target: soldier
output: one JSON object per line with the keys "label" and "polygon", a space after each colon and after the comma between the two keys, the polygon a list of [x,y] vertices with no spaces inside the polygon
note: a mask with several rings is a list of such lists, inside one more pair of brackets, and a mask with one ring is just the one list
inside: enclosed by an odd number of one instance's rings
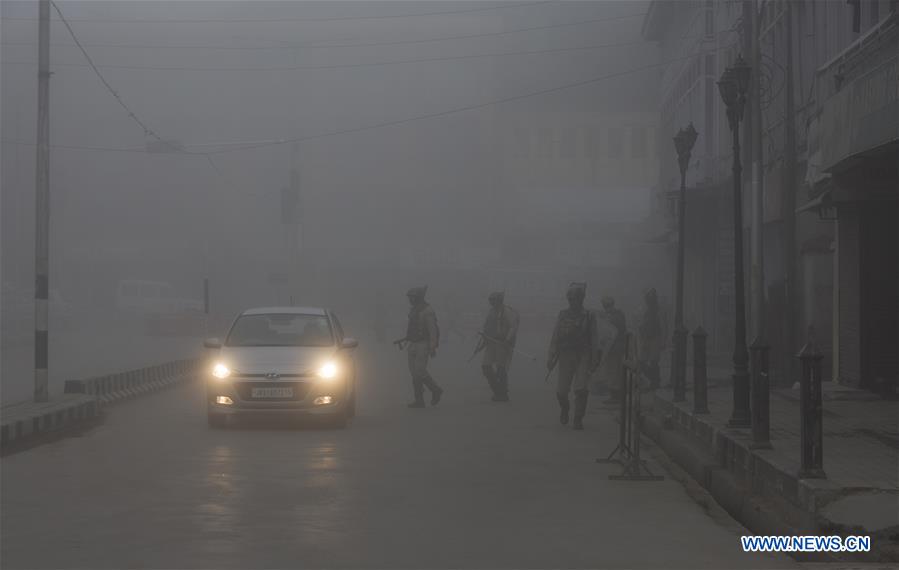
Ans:
{"label": "soldier", "polygon": [[613,326],[616,332],[614,339],[604,355],[599,371],[599,382],[605,385],[611,395],[604,403],[617,403],[621,396],[621,372],[624,361],[624,355],[626,336],[626,319],[624,313],[616,307],[614,298],[605,295],[602,300],[603,310],[600,317]]}
{"label": "soldier", "polygon": [[575,395],[575,409],[573,429],[582,431],[583,425],[582,421],[586,411],[588,393],[587,380],[598,358],[597,349],[597,328],[595,316],[583,306],[587,287],[585,283],[572,283],[569,287],[566,295],[569,307],[559,312],[550,344],[547,367],[550,371],[558,363],[557,398],[561,409],[560,422],[565,426],[569,420],[569,402],[568,393],[573,388]]}
{"label": "soldier", "polygon": [[407,356],[409,369],[411,373],[415,400],[407,406],[413,408],[421,408],[425,406],[423,396],[423,387],[427,387],[431,393],[431,406],[437,405],[442,397],[443,391],[428,373],[427,367],[429,358],[435,357],[439,341],[439,331],[435,312],[425,300],[427,286],[411,288],[407,293],[411,307],[409,313],[406,337],[401,340],[407,343]]}
{"label": "soldier", "polygon": [[483,326],[481,340],[484,351],[482,362],[482,370],[493,393],[492,401],[499,402],[508,402],[508,369],[516,341],[519,322],[518,312],[504,304],[504,292],[493,292],[488,296],[488,301],[491,306]]}

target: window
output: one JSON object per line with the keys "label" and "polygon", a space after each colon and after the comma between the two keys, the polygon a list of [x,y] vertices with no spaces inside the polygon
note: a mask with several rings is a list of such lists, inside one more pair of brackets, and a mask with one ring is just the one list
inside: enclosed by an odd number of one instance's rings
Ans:
{"label": "window", "polygon": [[140,296],[144,298],[154,298],[158,296],[157,288],[151,284],[141,284],[140,289]]}
{"label": "window", "polygon": [[586,129],[585,137],[584,154],[585,158],[594,159],[600,155],[601,149],[601,136],[599,127],[591,126]]}
{"label": "window", "polygon": [[242,315],[234,324],[225,342],[225,346],[245,346],[292,347],[296,346],[319,347],[333,346],[334,342],[330,325],[326,315],[293,314],[272,314]]}
{"label": "window", "polygon": [[875,26],[879,21],[879,0],[869,0],[870,12],[870,17],[869,21],[871,26]]}
{"label": "window", "polygon": [[633,158],[645,158],[647,155],[647,136],[646,127],[640,126],[632,128],[631,145],[631,154]]}
{"label": "window", "polygon": [[544,127],[538,130],[537,141],[537,156],[540,158],[551,158],[554,156],[553,133],[552,129]]}
{"label": "window", "polygon": [[335,327],[338,339],[343,339],[344,333],[342,327],[336,314],[331,313],[331,317]]}
{"label": "window", "polygon": [[705,37],[712,37],[714,34],[714,2],[710,1],[706,1],[705,16]]}
{"label": "window", "polygon": [[531,154],[529,133],[527,129],[523,127],[516,127],[513,134],[512,149],[513,147],[512,153],[514,158],[530,158]]}
{"label": "window", "polygon": [[560,156],[563,158],[573,158],[576,156],[577,146],[577,130],[573,128],[565,128],[562,132],[562,137],[560,143]]}
{"label": "window", "polygon": [[621,128],[617,127],[613,127],[609,129],[609,139],[608,158],[621,158],[623,150],[623,133]]}

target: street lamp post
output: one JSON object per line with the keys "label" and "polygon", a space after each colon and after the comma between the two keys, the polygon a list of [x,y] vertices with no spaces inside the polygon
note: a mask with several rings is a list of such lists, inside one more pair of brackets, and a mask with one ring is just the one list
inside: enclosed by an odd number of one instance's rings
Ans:
{"label": "street lamp post", "polygon": [[719,91],[727,110],[727,117],[733,137],[734,241],[735,293],[735,346],[733,356],[733,412],[728,424],[732,427],[748,427],[750,423],[750,392],[748,366],[749,355],[747,347],[746,332],[743,256],[742,194],[742,168],[740,156],[739,125],[743,116],[751,69],[739,55],[734,65],[726,69],[718,82]]}
{"label": "street lamp post", "polygon": [[687,128],[681,128],[673,139],[678,157],[681,179],[678,209],[678,249],[676,291],[675,328],[673,336],[673,345],[671,379],[674,402],[681,402],[685,400],[686,357],[686,344],[688,332],[684,325],[683,319],[685,252],[685,212],[686,190],[686,174],[691,156],[691,152],[697,138],[698,134],[691,122]]}

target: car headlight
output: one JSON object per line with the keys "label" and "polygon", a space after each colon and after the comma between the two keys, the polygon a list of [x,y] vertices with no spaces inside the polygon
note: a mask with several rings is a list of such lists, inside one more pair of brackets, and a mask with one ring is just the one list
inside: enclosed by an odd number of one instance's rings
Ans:
{"label": "car headlight", "polygon": [[320,378],[328,380],[331,380],[337,377],[339,370],[337,365],[334,361],[329,361],[321,366],[318,370],[317,373]]}
{"label": "car headlight", "polygon": [[216,363],[212,370],[212,375],[217,378],[224,379],[230,376],[231,370],[225,365],[221,363]]}

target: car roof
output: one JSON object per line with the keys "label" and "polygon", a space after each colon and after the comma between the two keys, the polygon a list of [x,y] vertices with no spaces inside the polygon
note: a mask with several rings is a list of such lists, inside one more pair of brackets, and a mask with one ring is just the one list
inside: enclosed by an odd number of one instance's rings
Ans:
{"label": "car roof", "polygon": [[326,310],[322,308],[308,307],[261,307],[248,309],[242,312],[242,315],[280,314],[299,314],[325,316],[326,314]]}

